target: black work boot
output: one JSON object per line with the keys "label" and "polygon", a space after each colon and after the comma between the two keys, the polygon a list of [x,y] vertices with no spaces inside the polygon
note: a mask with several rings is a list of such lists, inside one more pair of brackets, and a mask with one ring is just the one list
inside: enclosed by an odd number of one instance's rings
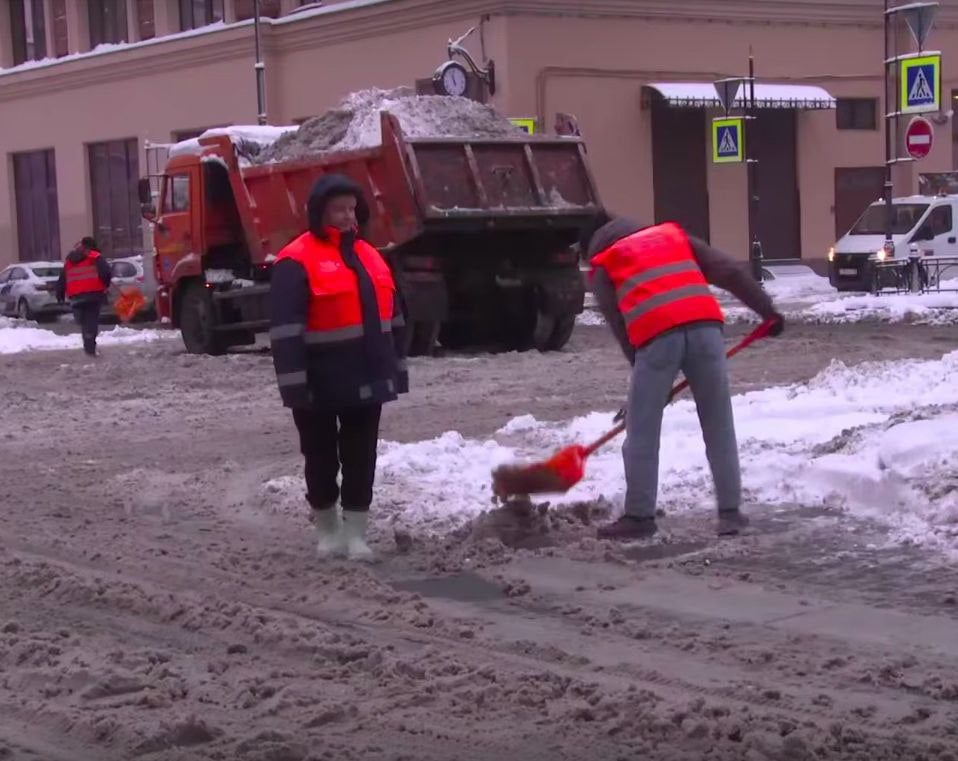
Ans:
{"label": "black work boot", "polygon": [[749,519],[737,509],[731,510],[718,511],[717,532],[719,536],[733,536],[738,534],[749,525]]}
{"label": "black work boot", "polygon": [[654,517],[638,518],[628,515],[624,515],[617,520],[598,529],[597,534],[599,539],[627,541],[648,538],[654,536],[657,532],[657,526]]}
{"label": "black work boot", "polygon": [[96,356],[96,344],[95,339],[83,338],[83,348],[85,353],[89,356]]}

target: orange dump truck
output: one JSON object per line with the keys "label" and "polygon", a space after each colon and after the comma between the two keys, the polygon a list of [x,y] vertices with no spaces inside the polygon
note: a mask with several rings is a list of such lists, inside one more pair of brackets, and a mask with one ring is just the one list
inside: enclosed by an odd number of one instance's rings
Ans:
{"label": "orange dump truck", "polygon": [[526,136],[486,139],[404,137],[397,118],[383,112],[381,145],[287,162],[255,164],[243,157],[243,135],[258,128],[228,128],[171,148],[163,167],[139,183],[144,216],[153,223],[158,314],[180,330],[188,352],[216,354],[232,346],[254,343],[256,334],[268,329],[269,270],[279,250],[307,228],[305,206],[311,186],[325,173],[346,174],[362,187],[371,205],[370,242],[387,255],[408,309],[410,353],[429,353],[437,341],[448,348],[478,345],[516,349],[558,350],[568,341],[585,296],[574,245],[582,228],[600,212],[600,203],[583,144],[579,138]]}

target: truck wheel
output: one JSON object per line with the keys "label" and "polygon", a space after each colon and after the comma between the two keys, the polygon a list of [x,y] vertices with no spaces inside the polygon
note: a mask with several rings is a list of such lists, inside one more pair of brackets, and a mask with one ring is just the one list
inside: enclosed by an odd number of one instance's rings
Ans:
{"label": "truck wheel", "polygon": [[555,326],[547,344],[547,350],[552,351],[557,351],[562,349],[569,341],[573,333],[576,322],[576,314],[562,314],[555,318]]}
{"label": "truck wheel", "polygon": [[550,350],[550,345],[553,335],[556,331],[556,317],[546,313],[535,307],[526,310],[518,324],[513,338],[510,342],[512,347],[520,351],[527,351],[533,349],[543,352]]}
{"label": "truck wheel", "polygon": [[186,287],[180,307],[180,327],[184,345],[189,353],[217,355],[225,353],[225,345],[221,337],[214,330],[216,320],[210,291],[201,282],[194,282]]}

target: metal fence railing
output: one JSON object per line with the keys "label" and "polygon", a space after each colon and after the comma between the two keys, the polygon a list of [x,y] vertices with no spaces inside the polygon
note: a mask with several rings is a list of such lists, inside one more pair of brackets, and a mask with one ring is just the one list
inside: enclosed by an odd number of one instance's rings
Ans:
{"label": "metal fence railing", "polygon": [[907,259],[881,262],[876,262],[873,266],[874,275],[872,285],[872,292],[878,294],[885,292],[905,293],[958,292],[958,280],[956,278],[954,287],[942,287],[942,283],[948,281],[950,277],[958,278],[958,262],[958,257],[942,257],[924,258],[912,256]]}

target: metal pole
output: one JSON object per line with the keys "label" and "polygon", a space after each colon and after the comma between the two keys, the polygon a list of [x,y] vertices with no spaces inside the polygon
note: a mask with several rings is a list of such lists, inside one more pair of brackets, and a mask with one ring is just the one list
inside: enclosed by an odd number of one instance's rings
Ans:
{"label": "metal pole", "polygon": [[257,119],[259,125],[267,125],[265,82],[265,65],[262,60],[261,56],[260,33],[260,5],[259,0],[254,0],[254,30],[255,52],[255,64],[254,66],[256,78],[257,98]]}
{"label": "metal pole", "polygon": [[755,76],[754,57],[750,50],[749,55],[748,78],[748,96],[746,100],[746,131],[745,150],[747,170],[749,258],[753,276],[758,282],[762,282],[762,249],[757,230],[757,217],[760,197],[757,179],[757,161],[754,157],[752,146],[753,142],[756,106],[755,95]]}
{"label": "metal pole", "polygon": [[892,169],[893,165],[891,131],[894,118],[893,113],[898,108],[899,98],[892,104],[889,95],[889,56],[890,52],[889,35],[889,0],[884,0],[883,32],[884,36],[884,78],[885,148],[885,169],[884,198],[886,211],[884,225],[886,250],[890,249],[892,241],[893,205],[892,201],[893,191]]}

